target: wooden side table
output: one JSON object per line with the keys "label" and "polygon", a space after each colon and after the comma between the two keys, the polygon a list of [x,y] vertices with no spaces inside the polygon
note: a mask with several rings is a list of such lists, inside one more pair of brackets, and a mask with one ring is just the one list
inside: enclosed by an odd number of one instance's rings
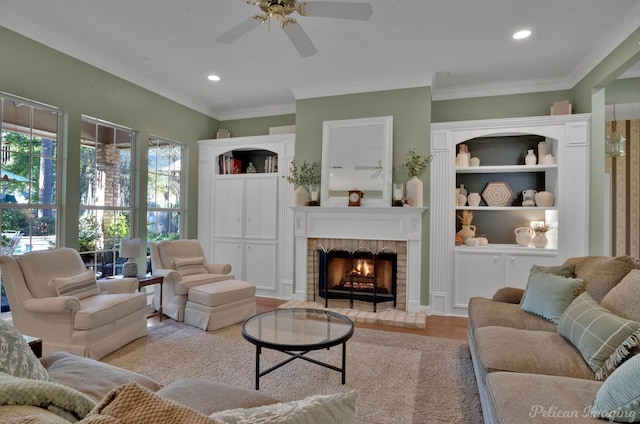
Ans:
{"label": "wooden side table", "polygon": [[138,289],[141,290],[141,288],[146,286],[158,284],[160,285],[160,293],[159,298],[160,302],[159,307],[157,311],[146,316],[148,318],[155,316],[158,316],[160,321],[162,321],[163,315],[162,307],[163,299],[162,295],[163,285],[164,278],[160,276],[152,276],[141,275],[136,277],[138,280]]}
{"label": "wooden side table", "polygon": [[29,346],[37,358],[41,358],[42,356],[42,339],[36,337],[25,335],[23,335],[23,337],[27,342]]}

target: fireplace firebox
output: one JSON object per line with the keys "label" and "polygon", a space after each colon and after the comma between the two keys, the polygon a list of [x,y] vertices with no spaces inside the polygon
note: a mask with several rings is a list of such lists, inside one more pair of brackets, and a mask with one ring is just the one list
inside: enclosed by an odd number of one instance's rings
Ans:
{"label": "fireplace firebox", "polygon": [[390,302],[395,309],[396,303],[397,268],[397,253],[388,249],[383,249],[377,252],[362,248],[351,251],[339,248],[327,250],[319,246],[316,250],[317,266],[318,295],[325,300],[325,307],[329,307],[329,299],[348,299],[350,309],[354,307],[354,301],[366,302],[372,304],[373,311],[377,312],[377,304]]}

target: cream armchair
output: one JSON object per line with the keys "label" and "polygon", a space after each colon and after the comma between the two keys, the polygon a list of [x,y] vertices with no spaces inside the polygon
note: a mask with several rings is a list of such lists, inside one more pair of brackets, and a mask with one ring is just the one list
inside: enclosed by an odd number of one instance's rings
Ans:
{"label": "cream armchair", "polygon": [[31,252],[17,257],[0,256],[0,267],[10,306],[14,325],[24,334],[41,338],[43,342],[43,355],[59,351],[67,351],[92,358],[99,359],[132,341],[147,334],[146,310],[146,299],[144,294],[136,292],[138,282],[135,278],[95,282],[93,271],[88,271],[77,251],[70,248],[57,249]]}
{"label": "cream armchair", "polygon": [[[177,321],[184,321],[186,305],[190,288],[215,282],[234,279],[235,278],[231,273],[231,264],[216,264],[208,263],[206,259],[199,240],[183,239],[181,240],[170,240],[159,242],[149,242],[150,247],[152,274],[164,277],[163,290],[163,313]],[[159,306],[159,293],[154,294],[154,305],[157,310]]]}

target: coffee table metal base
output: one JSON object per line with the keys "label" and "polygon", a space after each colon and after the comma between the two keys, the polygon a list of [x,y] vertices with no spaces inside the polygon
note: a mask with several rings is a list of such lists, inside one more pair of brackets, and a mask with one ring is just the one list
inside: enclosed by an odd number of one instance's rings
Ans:
{"label": "coffee table metal base", "polygon": [[260,377],[264,376],[290,362],[298,358],[327,368],[341,373],[342,378],[341,383],[345,385],[346,373],[346,341],[342,343],[342,366],[341,368],[315,359],[304,356],[312,350],[309,350],[298,353],[286,350],[273,349],[285,353],[291,356],[291,357],[275,365],[264,371],[260,372],[260,358],[262,347],[256,345],[256,359],[255,382],[255,389],[259,391],[259,383]]}

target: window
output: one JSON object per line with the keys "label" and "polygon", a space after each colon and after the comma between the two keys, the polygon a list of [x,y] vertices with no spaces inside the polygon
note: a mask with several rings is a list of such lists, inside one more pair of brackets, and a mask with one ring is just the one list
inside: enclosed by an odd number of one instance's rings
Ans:
{"label": "window", "polygon": [[183,211],[181,170],[184,147],[177,143],[152,136],[149,142],[148,160],[147,235],[147,241],[153,241],[180,238],[182,231],[181,227]]}
{"label": "window", "polygon": [[60,149],[62,113],[58,109],[27,100],[0,93],[0,115],[2,126],[0,150],[0,218],[2,229],[1,254],[20,254],[34,250],[41,250],[56,246],[58,199],[57,191],[58,183],[58,160]]}
{"label": "window", "polygon": [[133,208],[131,200],[134,196],[132,181],[134,157],[135,134],[133,130],[83,115],[80,154],[80,182],[79,251],[88,267],[93,267],[97,275],[104,277],[119,274],[126,258],[119,258],[118,250],[121,239],[132,235],[132,218]]}

